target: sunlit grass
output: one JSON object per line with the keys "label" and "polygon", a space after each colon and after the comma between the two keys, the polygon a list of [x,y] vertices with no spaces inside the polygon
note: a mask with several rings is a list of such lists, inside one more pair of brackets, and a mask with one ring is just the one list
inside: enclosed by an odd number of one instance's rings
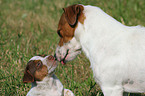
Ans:
{"label": "sunlit grass", "polygon": [[[29,84],[22,84],[22,80],[24,69],[29,59],[33,56],[40,54],[49,54],[53,55],[58,42],[59,38],[56,33],[57,25],[60,17],[63,11],[62,8],[73,4],[79,4],[92,5],[97,6],[101,8],[107,13],[119,21],[126,25],[145,25],[145,1],[143,0],[0,0],[0,65],[1,63],[0,70],[0,96],[25,96],[30,89],[31,85]],[[65,67],[60,64],[56,70],[56,74],[63,84],[65,88],[71,89],[76,96],[101,96],[102,93],[98,85],[94,81],[92,72],[89,66],[90,66],[89,60],[85,58],[85,56],[83,53],[76,58],[76,59],[72,61],[67,63]],[[140,94],[137,96],[141,96]],[[133,95],[136,96],[138,95]]]}

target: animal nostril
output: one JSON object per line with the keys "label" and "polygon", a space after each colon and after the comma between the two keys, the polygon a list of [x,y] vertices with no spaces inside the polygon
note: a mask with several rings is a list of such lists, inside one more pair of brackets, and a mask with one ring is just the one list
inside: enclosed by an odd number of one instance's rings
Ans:
{"label": "animal nostril", "polygon": [[54,60],[55,58],[51,55],[47,58],[50,60]]}

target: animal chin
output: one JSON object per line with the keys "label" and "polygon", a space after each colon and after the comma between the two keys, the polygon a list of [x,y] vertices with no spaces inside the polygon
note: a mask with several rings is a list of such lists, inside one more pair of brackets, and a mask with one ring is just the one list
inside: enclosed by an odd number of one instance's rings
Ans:
{"label": "animal chin", "polygon": [[65,61],[61,61],[61,64],[65,65],[67,63]]}
{"label": "animal chin", "polygon": [[54,60],[52,65],[55,66],[57,65],[56,61]]}

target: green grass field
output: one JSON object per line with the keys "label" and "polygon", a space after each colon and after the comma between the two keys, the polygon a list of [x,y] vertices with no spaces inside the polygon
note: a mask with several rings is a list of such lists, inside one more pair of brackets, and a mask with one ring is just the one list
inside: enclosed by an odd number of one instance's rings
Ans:
{"label": "green grass field", "polygon": [[[62,8],[73,4],[77,4],[92,5],[97,6],[104,10],[107,13],[119,21],[126,25],[141,25],[145,26],[145,0],[0,0],[0,96],[25,96],[30,89],[32,84],[22,84],[23,73],[26,65],[29,59],[33,56],[41,54],[49,54],[53,55],[58,42],[59,38],[56,32],[59,19],[63,11]],[[71,89],[76,96],[103,96],[101,91],[98,85],[94,81],[92,72],[90,68],[90,64],[88,60],[83,53],[76,58],[76,59],[72,61],[67,63],[66,66],[59,65],[56,70],[56,74],[63,84],[65,88]],[[143,94],[139,94],[137,95],[130,95],[133,96],[143,96]]]}

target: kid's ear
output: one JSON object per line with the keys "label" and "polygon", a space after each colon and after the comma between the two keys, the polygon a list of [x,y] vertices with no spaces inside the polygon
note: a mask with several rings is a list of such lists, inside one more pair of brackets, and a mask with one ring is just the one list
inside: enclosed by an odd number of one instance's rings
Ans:
{"label": "kid's ear", "polygon": [[30,72],[29,70],[25,70],[23,78],[23,83],[29,83],[34,82],[34,77]]}

